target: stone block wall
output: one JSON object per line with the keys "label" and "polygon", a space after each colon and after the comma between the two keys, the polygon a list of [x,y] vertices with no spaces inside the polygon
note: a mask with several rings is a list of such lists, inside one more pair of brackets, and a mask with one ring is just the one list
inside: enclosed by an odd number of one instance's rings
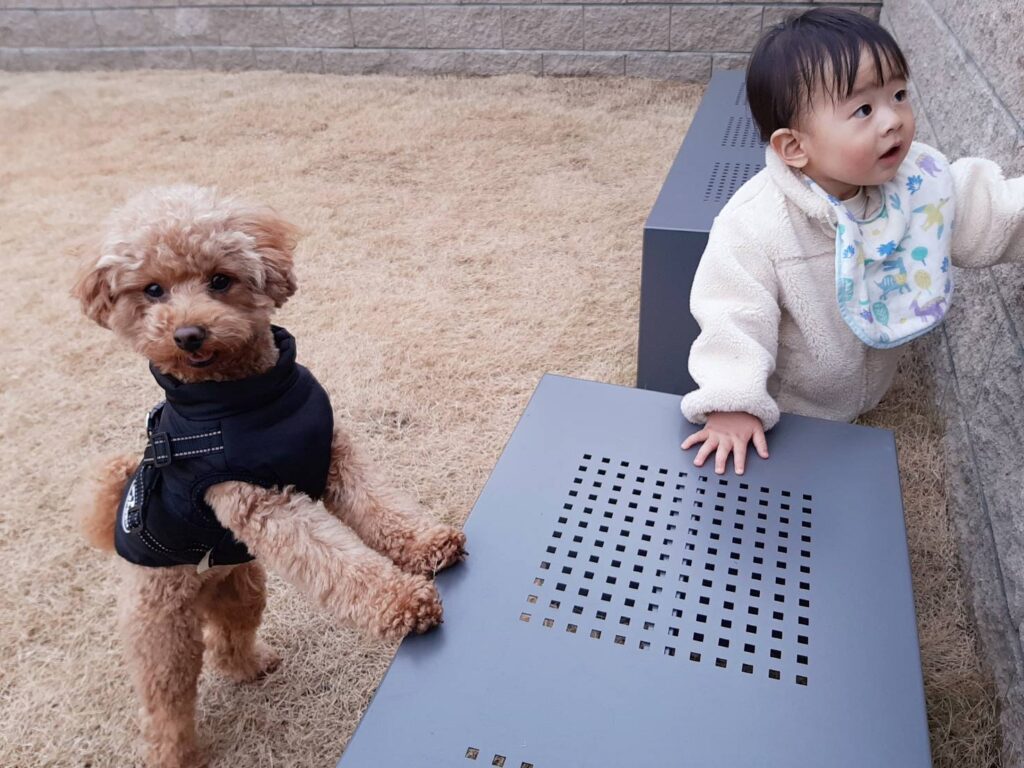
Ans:
{"label": "stone block wall", "polygon": [[[708,81],[713,67],[741,68],[763,28],[820,3],[677,1],[644,3],[619,0],[532,2],[521,0],[326,0],[322,3],[305,0],[0,0],[0,70],[73,69],[191,68],[222,70],[263,69],[335,73],[444,74],[621,75],[700,82]],[[860,11],[877,18],[882,0],[821,0]]]}
{"label": "stone block wall", "polygon": [[[956,529],[983,655],[993,670],[1001,708],[1005,766],[1024,766],[1024,451],[1024,265],[1006,265],[983,270],[955,270],[956,294],[947,320],[939,331],[921,339],[934,373],[937,407],[946,424],[947,482],[951,517]],[[911,66],[920,138],[940,148],[951,161],[964,156],[985,156],[999,163],[1008,177],[1024,175],[1024,4],[1021,0],[886,0],[881,19],[901,44]]]}

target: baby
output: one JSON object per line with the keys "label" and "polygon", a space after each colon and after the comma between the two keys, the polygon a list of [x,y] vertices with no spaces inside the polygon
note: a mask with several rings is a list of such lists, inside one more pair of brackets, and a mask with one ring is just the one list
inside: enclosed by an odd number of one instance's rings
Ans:
{"label": "baby", "polygon": [[877,23],[849,10],[814,9],[766,32],[751,55],[746,83],[749,106],[767,147],[765,168],[740,188],[717,216],[693,283],[690,309],[702,329],[690,352],[689,369],[698,388],[682,398],[682,412],[689,421],[705,426],[682,443],[683,450],[702,442],[694,462],[699,467],[715,452],[715,473],[724,473],[730,453],[738,475],[743,473],[750,440],[762,458],[769,458],[765,433],[777,423],[781,411],[848,422],[876,405],[890,386],[906,343],[942,323],[954,293],[951,267],[982,267],[1024,259],[1024,177],[1007,181],[995,163],[973,157],[950,164],[939,151],[914,141],[915,121],[907,87],[909,67],[895,40]]}

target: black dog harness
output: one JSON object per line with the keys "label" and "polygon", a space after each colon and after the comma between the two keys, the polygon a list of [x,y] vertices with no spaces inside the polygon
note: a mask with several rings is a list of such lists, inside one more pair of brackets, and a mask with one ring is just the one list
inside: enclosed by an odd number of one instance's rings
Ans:
{"label": "black dog harness", "polygon": [[219,521],[203,497],[210,486],[227,481],[241,481],[269,488],[291,486],[317,500],[323,495],[327,479],[333,432],[333,415],[328,395],[307,369],[296,363],[296,341],[285,329],[271,326],[279,354],[277,364],[267,372],[246,379],[185,384],[150,367],[167,400],[151,410],[147,422],[148,443],[142,461],[124,490],[115,535],[116,551],[130,562],[154,568],[193,563],[201,568],[252,561],[254,557]]}

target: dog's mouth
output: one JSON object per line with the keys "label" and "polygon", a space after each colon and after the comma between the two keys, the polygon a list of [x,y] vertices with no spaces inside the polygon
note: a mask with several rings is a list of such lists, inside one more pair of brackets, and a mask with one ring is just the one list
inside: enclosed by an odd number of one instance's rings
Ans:
{"label": "dog's mouth", "polygon": [[190,367],[197,368],[204,368],[213,363],[217,355],[217,352],[209,352],[204,354],[200,353],[186,355],[186,359]]}

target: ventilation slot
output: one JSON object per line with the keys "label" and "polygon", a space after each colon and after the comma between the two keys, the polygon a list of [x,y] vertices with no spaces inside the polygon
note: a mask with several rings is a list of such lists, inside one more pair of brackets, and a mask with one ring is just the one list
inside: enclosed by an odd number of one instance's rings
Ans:
{"label": "ventilation slot", "polygon": [[721,147],[736,148],[746,148],[755,149],[763,146],[756,127],[752,118],[748,116],[730,116],[720,144]]}
{"label": "ventilation slot", "polygon": [[702,663],[739,674],[808,685],[812,589],[813,501],[810,495],[702,474],[698,471],[675,470],[593,454],[583,454],[525,596],[519,619],[543,631],[574,634],[580,642],[600,641],[682,662]]}
{"label": "ventilation slot", "polygon": [[711,176],[704,191],[703,202],[726,202],[741,185],[763,168],[763,164],[759,163],[716,162],[713,167]]}
{"label": "ventilation slot", "polygon": [[746,87],[745,80],[741,80],[737,92],[734,102],[735,107],[736,106],[746,105]]}

